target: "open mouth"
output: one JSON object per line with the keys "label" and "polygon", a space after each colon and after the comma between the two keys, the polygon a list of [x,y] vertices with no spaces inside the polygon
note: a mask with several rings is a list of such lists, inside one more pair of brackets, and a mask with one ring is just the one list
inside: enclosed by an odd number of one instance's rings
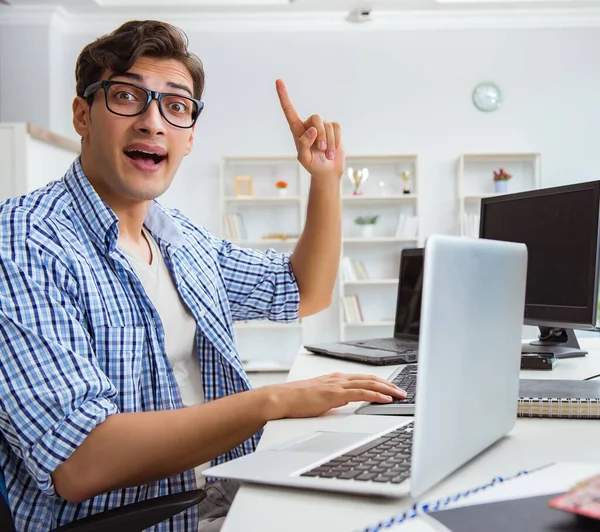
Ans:
{"label": "open mouth", "polygon": [[168,156],[155,153],[147,152],[139,150],[125,150],[124,153],[130,158],[134,160],[141,161],[149,163],[158,164],[165,160]]}
{"label": "open mouth", "polygon": [[155,163],[153,164],[158,164],[167,157],[158,154],[148,153],[136,150],[126,151],[125,154],[132,159],[136,160],[151,161]]}
{"label": "open mouth", "polygon": [[123,153],[130,159],[134,166],[141,170],[148,171],[156,170],[161,167],[167,158],[167,153],[165,149],[159,146],[131,145],[123,150]]}

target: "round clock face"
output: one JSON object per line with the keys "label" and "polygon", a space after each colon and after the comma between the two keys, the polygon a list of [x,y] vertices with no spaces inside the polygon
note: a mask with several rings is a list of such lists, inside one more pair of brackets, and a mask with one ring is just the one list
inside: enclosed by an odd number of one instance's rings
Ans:
{"label": "round clock face", "polygon": [[473,101],[476,107],[481,110],[487,112],[496,110],[501,106],[502,100],[500,89],[493,83],[485,82],[487,83],[482,83],[476,86],[473,92]]}

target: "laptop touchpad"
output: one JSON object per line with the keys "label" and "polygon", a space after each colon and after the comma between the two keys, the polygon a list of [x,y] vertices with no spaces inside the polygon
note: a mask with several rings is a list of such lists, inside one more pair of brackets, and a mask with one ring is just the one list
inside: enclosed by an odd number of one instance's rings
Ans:
{"label": "laptop touchpad", "polygon": [[281,450],[297,452],[313,452],[327,454],[337,452],[353,446],[370,435],[369,434],[361,433],[329,432],[316,432],[304,438],[300,441],[296,440],[294,442],[271,448],[274,450]]}

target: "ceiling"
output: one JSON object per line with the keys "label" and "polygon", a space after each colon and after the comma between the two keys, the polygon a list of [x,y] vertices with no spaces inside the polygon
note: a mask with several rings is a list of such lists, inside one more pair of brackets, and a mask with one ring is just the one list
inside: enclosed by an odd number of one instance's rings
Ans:
{"label": "ceiling", "polygon": [[232,13],[264,12],[281,13],[331,11],[340,11],[349,12],[356,9],[370,9],[374,12],[424,11],[429,12],[442,11],[515,9],[540,10],[562,8],[576,9],[581,8],[600,7],[600,0],[170,0],[167,8],[165,0],[5,0],[11,6],[59,6],[72,13],[112,13],[126,10],[130,12],[139,9],[150,9],[154,12],[209,12]]}
{"label": "ceiling", "polygon": [[[10,6],[0,5],[0,24],[50,24],[64,33],[96,33],[100,35],[126,20],[140,18],[151,18],[163,20],[192,31],[244,31],[348,31],[415,30],[505,28],[600,28],[600,0],[1,0],[7,2]],[[361,15],[365,10],[369,16]]]}

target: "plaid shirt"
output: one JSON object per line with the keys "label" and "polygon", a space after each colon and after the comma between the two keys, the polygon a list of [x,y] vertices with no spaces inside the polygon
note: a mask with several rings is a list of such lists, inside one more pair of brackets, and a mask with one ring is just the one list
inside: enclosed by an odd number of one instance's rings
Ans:
{"label": "plaid shirt", "polygon": [[[121,412],[139,412],[182,408],[182,401],[165,350],[161,320],[124,255],[117,246],[118,218],[89,184],[78,158],[62,179],[32,193],[0,204],[0,464],[6,478],[9,500],[18,531],[44,531],[111,508],[196,487],[193,471],[146,485],[105,493],[79,505],[61,499],[54,490],[50,474],[76,450],[89,433],[110,415]],[[299,293],[288,255],[243,249],[212,236],[175,210],[168,210],[153,201],[145,224],[159,245],[181,297],[198,323],[198,354],[206,402],[250,388],[234,343],[232,320],[263,319],[291,321],[298,317]],[[156,531],[191,532],[197,529],[198,514],[195,507],[151,529]],[[217,464],[255,450],[259,434],[212,462]]]}

